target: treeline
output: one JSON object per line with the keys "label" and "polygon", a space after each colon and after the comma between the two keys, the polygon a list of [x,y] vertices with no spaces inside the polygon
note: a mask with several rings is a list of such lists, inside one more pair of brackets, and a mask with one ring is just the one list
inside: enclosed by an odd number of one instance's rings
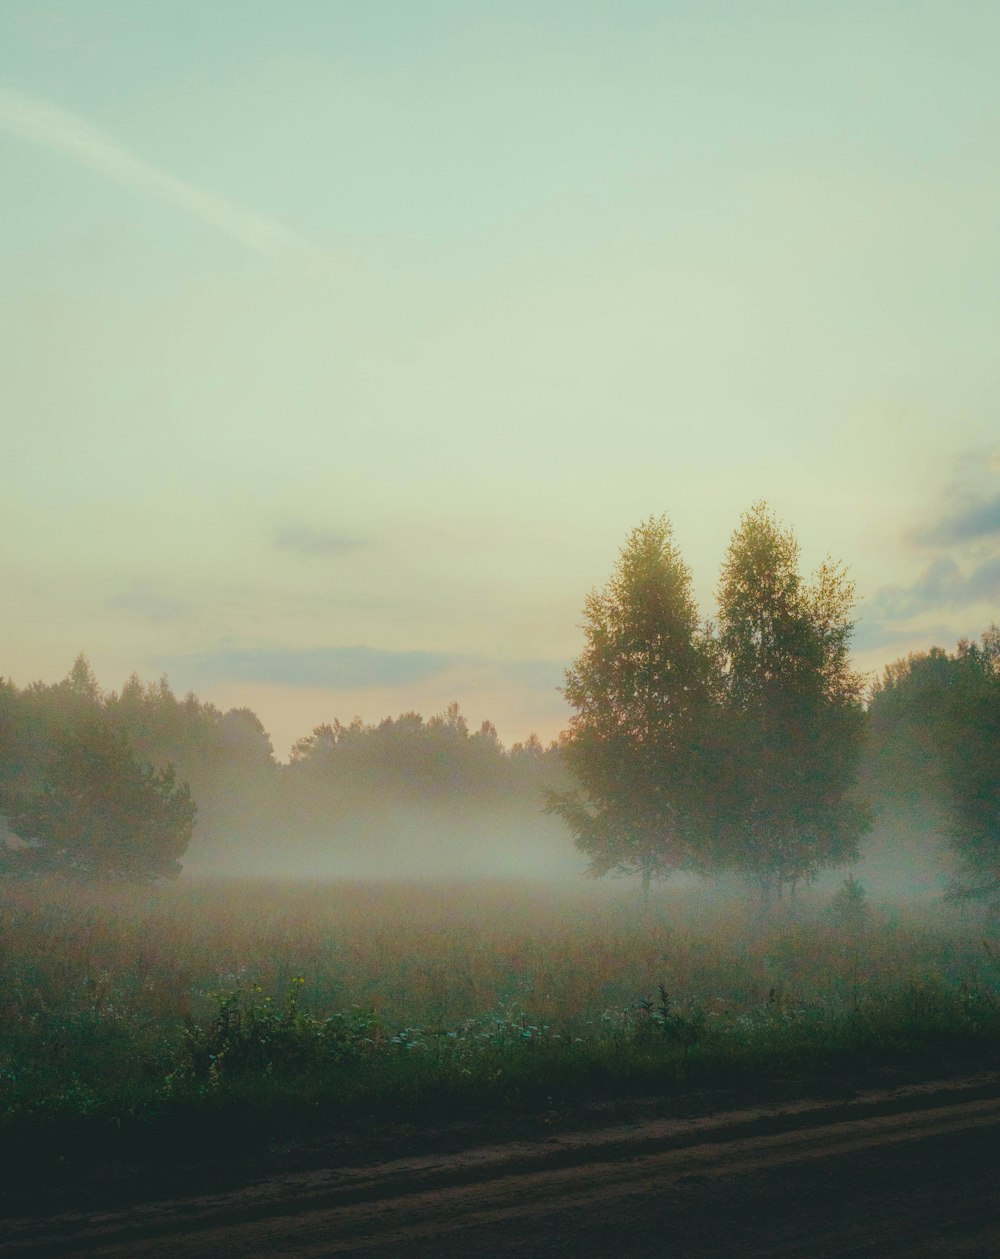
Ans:
{"label": "treeline", "polygon": [[54,870],[91,878],[161,879],[188,867],[218,873],[430,874],[571,871],[566,826],[594,874],[637,873],[646,883],[679,871],[742,877],[768,897],[851,863],[887,838],[929,862],[949,863],[956,893],[1000,897],[1000,630],[894,662],[873,685],[850,668],[853,587],[840,566],[826,564],[808,581],[798,571],[799,546],[762,503],[744,515],[723,562],[716,618],[702,620],[666,517],[652,518],[631,532],[607,586],[586,599],[583,650],[566,674],[565,695],[573,711],[560,744],[544,747],[535,737],[506,749],[489,721],[472,731],[456,704],[427,720],[413,711],[375,723],[323,724],[296,743],[287,764],[276,761],[269,735],[255,713],[175,696],[166,679],[147,684],[132,675],[119,691],[102,692],[82,655],[62,682],[19,687],[0,678],[0,865],[8,873]]}
{"label": "treeline", "polygon": [[520,796],[537,797],[546,773],[552,774],[557,754],[555,747],[545,749],[535,734],[506,750],[491,722],[485,721],[472,733],[456,702],[443,713],[426,720],[413,711],[369,725],[357,717],[349,724],[323,724],[292,747],[290,769],[343,798],[367,798],[374,791],[388,791],[402,803],[459,797],[471,802],[494,802]]}
{"label": "treeline", "polygon": [[178,699],[165,679],[145,684],[133,674],[119,691],[102,692],[85,657],[80,655],[63,681],[20,688],[0,678],[0,811],[8,831],[0,856],[7,873],[56,870],[88,877],[157,878],[178,874],[184,857],[204,868],[252,873],[255,861],[271,871],[326,852],[330,868],[351,864],[362,844],[367,867],[378,867],[378,844],[396,836],[398,848],[418,820],[468,827],[470,817],[538,820],[545,786],[563,777],[556,748],[545,748],[535,736],[506,749],[489,721],[472,732],[456,704],[428,720],[413,711],[378,723],[323,724],[296,744],[287,765],[276,761],[270,737],[256,714],[246,708],[223,711],[191,694]]}
{"label": "treeline", "polygon": [[[554,853],[565,841],[539,823],[545,800],[572,798],[594,827],[595,807],[566,768],[574,753],[570,732],[561,751],[533,738],[505,749],[488,721],[472,732],[456,705],[427,720],[412,712],[376,723],[323,724],[296,744],[287,765],[276,761],[268,734],[256,714],[245,708],[224,711],[191,695],[178,699],[165,680],[147,684],[132,676],[119,691],[102,692],[82,655],[62,682],[19,687],[0,679],[0,811],[8,828],[0,859],[7,873],[53,870],[93,877],[157,878],[176,874],[182,863],[250,873],[261,859],[270,870],[294,866],[304,850],[329,855],[329,869],[354,869],[360,856],[375,869],[383,852],[398,860],[415,819],[435,819],[439,843],[446,829],[485,836],[484,843],[511,843],[515,828],[543,837]],[[886,842],[942,868],[949,857],[956,891],[994,896],[1000,888],[1000,630],[992,626],[978,642],[962,641],[951,653],[939,647],[893,662],[869,689],[848,797],[855,816],[875,824],[871,837],[858,834],[861,855]],[[580,844],[600,873],[619,866],[641,872],[651,865],[648,851]],[[711,845],[703,841],[689,867],[717,873],[728,867],[718,830]],[[675,833],[661,830],[657,837],[664,873],[686,864]],[[637,799],[643,778],[634,774],[621,780]],[[851,862],[857,845],[832,855]]]}

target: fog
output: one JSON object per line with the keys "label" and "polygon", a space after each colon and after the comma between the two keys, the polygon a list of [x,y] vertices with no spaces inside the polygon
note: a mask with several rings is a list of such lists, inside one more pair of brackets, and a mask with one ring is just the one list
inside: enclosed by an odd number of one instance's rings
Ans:
{"label": "fog", "polygon": [[[598,881],[590,877],[587,858],[577,850],[563,822],[538,810],[536,817],[522,807],[488,810],[453,803],[436,807],[395,803],[358,811],[325,828],[319,819],[291,830],[265,822],[220,834],[196,837],[184,860],[184,875],[192,878],[387,882],[515,881],[551,885],[563,895],[578,895],[585,902],[597,894],[643,902],[639,876],[613,873]],[[850,876],[859,882],[873,906],[931,907],[941,905],[955,875],[947,846],[947,814],[929,805],[919,810],[903,805],[881,812],[861,846],[857,862],[822,871],[812,883],[799,885],[783,905],[786,912],[806,912],[827,902]],[[760,889],[732,872],[711,877],[682,872],[653,882],[648,898],[653,902],[683,898],[713,914],[725,903],[755,908]]]}
{"label": "fog", "polygon": [[252,827],[193,843],[184,861],[184,872],[193,876],[331,880],[377,880],[526,879],[536,881],[584,880],[587,860],[575,849],[562,823],[541,813],[534,819],[526,818],[523,810],[488,812],[473,807],[401,805],[395,804],[364,814],[357,811],[325,830],[320,822],[309,828],[276,832],[268,826]]}

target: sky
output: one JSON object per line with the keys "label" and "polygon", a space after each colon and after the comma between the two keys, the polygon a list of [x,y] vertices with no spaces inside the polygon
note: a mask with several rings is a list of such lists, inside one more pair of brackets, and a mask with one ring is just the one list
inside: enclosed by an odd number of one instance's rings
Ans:
{"label": "sky", "polygon": [[3,595],[0,673],[20,684],[61,679],[83,651],[104,687],[167,675],[175,692],[258,712],[281,755],[320,722],[442,710],[456,699],[472,725],[491,719],[506,743],[566,727],[563,671],[580,649],[583,599],[608,579],[628,531],[651,514],[668,513],[707,616],[727,543],[745,510],[762,498],[799,537],[805,571],[831,556],[847,564],[859,588],[855,664],[873,672],[903,654],[977,635],[999,616],[1000,591],[1000,7],[993,2],[653,0],[365,0],[5,0],[0,9],[0,579]]}

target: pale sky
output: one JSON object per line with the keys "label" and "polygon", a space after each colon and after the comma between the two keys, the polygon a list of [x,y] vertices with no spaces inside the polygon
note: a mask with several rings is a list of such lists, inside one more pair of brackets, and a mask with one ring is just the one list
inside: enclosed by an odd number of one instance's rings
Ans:
{"label": "pale sky", "polygon": [[83,650],[105,688],[166,672],[176,692],[258,711],[280,755],[321,721],[439,711],[455,698],[473,725],[491,718],[505,741],[558,734],[569,713],[557,688],[579,645],[585,593],[607,580],[627,531],[651,513],[668,512],[708,615],[724,550],[743,510],[764,497],[799,537],[807,570],[830,554],[850,566],[861,596],[855,660],[864,669],[983,630],[1000,616],[1000,10],[996,3],[505,0],[155,0],[5,0],[0,9],[0,429],[3,625],[0,672],[19,684],[60,679]]}

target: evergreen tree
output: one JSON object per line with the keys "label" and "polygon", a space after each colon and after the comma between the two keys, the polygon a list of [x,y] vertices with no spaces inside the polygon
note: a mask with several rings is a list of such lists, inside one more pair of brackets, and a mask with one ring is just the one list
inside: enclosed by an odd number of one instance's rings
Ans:
{"label": "evergreen tree", "polygon": [[126,738],[100,719],[61,734],[46,772],[43,790],[22,800],[10,819],[11,830],[29,843],[18,857],[20,865],[89,877],[144,879],[176,875],[193,830],[195,807],[186,786],[177,786],[172,768],[159,772],[137,760]]}

